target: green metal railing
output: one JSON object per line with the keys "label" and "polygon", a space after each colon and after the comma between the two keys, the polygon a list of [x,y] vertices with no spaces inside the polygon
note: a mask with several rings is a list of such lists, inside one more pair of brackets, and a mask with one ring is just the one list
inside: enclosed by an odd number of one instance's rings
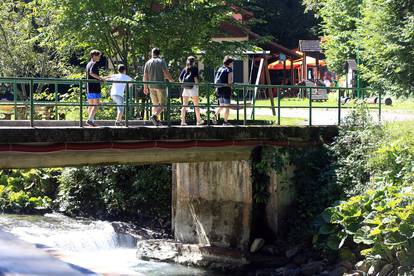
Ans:
{"label": "green metal railing", "polygon": [[[90,106],[86,100],[86,83],[98,82],[93,80],[38,78],[0,78],[0,89],[10,89],[14,97],[14,101],[0,101],[0,114],[5,107],[13,108],[14,120],[22,119],[30,121],[30,126],[34,126],[36,121],[39,117],[38,107],[51,108],[55,120],[59,120],[65,109],[79,108],[78,119],[81,128],[86,117],[86,109]],[[257,85],[237,83],[232,85],[233,95],[231,108],[236,109],[234,123],[240,125],[258,124],[264,121],[257,119],[256,110],[272,110],[272,105],[258,105],[258,91],[265,90],[276,94],[275,116],[273,112],[265,118],[271,118],[277,125],[281,125],[284,109],[308,109],[308,124],[313,126],[313,115],[315,109],[337,109],[337,125],[341,124],[343,110],[353,107],[348,104],[343,103],[343,96],[348,95],[352,98],[356,98],[356,88],[337,87],[329,88],[329,92],[336,91],[338,99],[332,104],[325,104],[313,103],[317,100],[322,100],[318,92],[328,91],[326,87],[295,86],[281,85]],[[127,82],[119,81],[108,81],[103,83],[104,86],[114,83],[126,83],[125,100],[124,106],[125,110],[125,124],[128,128],[134,116],[134,111],[140,112],[147,120],[151,113],[151,102],[141,94],[137,98],[137,91],[141,91],[145,84],[152,85],[156,84],[165,87],[167,98],[167,102],[164,108],[164,121],[170,126],[178,122],[182,105],[180,99],[182,83],[151,82],[131,81]],[[211,125],[211,112],[218,107],[214,90],[220,85],[208,83],[198,83],[200,94],[199,108],[206,110],[205,118],[207,127]],[[382,91],[376,91],[370,88],[360,88],[362,99],[369,97],[376,97],[376,104],[371,107],[378,110],[379,121],[381,119]],[[300,96],[306,98],[299,105],[286,104],[282,99],[287,94]],[[102,107],[113,108],[118,105],[111,102],[103,102]],[[52,95],[49,100],[35,99],[45,94]],[[72,91],[72,99],[62,99],[63,95],[69,95],[68,90]],[[177,91],[174,96],[173,90]],[[303,104],[305,100],[308,104]]]}

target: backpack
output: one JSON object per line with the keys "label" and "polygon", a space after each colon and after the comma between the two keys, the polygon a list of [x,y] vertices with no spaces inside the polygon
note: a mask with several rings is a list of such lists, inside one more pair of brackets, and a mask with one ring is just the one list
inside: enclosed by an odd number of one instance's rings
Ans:
{"label": "backpack", "polygon": [[183,88],[191,89],[195,86],[193,84],[194,82],[192,78],[191,79],[192,73],[192,72],[190,69],[189,71],[185,73],[183,80]]}

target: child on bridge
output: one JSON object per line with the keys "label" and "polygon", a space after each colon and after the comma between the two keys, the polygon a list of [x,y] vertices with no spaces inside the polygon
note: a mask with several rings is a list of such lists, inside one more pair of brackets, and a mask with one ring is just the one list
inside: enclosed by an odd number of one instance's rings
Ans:
{"label": "child on bridge", "polygon": [[[124,98],[125,88],[127,85],[127,83],[113,83],[112,86],[110,95],[112,99],[117,105],[117,115],[115,123],[115,126],[122,126],[124,125],[122,121],[122,119],[124,111]],[[118,67],[118,74],[114,74],[110,76],[105,78],[106,80],[117,81],[123,81],[127,82],[133,80],[131,77],[126,74],[126,66],[122,64],[121,63]]]}

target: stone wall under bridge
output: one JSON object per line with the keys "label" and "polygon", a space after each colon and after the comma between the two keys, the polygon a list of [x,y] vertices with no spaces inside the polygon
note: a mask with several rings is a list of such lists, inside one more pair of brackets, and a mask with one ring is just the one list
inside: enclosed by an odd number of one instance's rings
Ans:
{"label": "stone wall under bridge", "polygon": [[[203,162],[193,163],[175,163],[173,169],[173,228],[176,241],[188,244],[198,244],[204,246],[210,246],[235,249],[248,253],[252,239],[261,237],[252,237],[253,201],[252,164],[250,160],[234,161]],[[290,166],[285,168],[279,173],[273,170],[270,171],[269,196],[266,206],[266,213],[267,227],[276,234],[280,224],[294,198],[295,193],[290,181],[294,168]]]}

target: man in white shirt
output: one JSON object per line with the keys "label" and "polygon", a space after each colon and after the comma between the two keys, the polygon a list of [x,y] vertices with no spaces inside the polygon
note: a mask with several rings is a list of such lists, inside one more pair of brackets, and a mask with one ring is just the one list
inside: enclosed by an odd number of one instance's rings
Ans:
{"label": "man in white shirt", "polygon": [[[112,99],[117,105],[117,115],[115,123],[115,126],[123,126],[122,119],[124,111],[124,98],[125,88],[127,84],[125,83],[113,83],[112,86],[110,95]],[[116,81],[125,81],[125,82],[133,80],[132,78],[127,75],[126,74],[126,66],[122,64],[121,63],[118,67],[118,74],[115,74],[106,78],[107,80]]]}

